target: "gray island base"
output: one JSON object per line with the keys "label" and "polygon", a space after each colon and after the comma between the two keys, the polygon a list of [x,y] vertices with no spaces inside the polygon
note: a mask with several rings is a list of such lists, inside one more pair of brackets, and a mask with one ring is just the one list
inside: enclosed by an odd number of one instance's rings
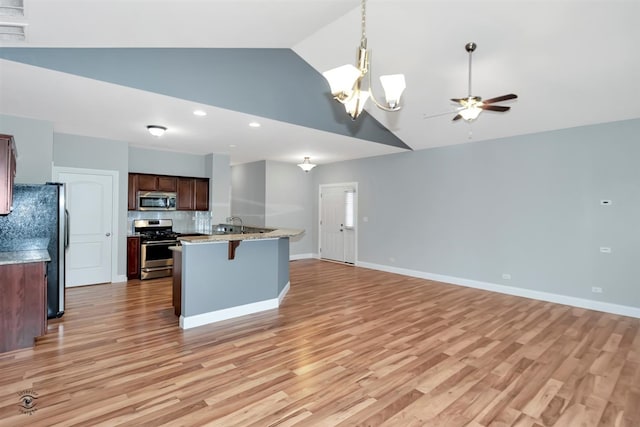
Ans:
{"label": "gray island base", "polygon": [[257,312],[277,308],[289,289],[289,237],[301,234],[303,230],[290,230],[278,229],[271,233],[256,234],[242,234],[202,236],[181,238],[181,303],[180,328],[187,329]]}

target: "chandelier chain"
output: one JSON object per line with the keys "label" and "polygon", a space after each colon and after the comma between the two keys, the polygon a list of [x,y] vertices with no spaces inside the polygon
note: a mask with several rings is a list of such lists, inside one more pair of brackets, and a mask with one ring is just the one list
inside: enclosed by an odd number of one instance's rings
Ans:
{"label": "chandelier chain", "polygon": [[361,0],[361,45],[365,46],[366,44],[366,0]]}

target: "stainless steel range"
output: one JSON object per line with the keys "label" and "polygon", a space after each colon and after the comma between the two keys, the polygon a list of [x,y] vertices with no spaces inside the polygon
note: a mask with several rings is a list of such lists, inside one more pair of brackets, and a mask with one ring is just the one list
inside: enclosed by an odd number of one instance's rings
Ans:
{"label": "stainless steel range", "polygon": [[173,255],[169,247],[174,246],[178,244],[177,238],[179,234],[173,231],[171,219],[159,219],[157,220],[148,219],[144,220],[134,220],[134,232],[140,234],[141,242],[141,280],[171,276],[173,267]]}

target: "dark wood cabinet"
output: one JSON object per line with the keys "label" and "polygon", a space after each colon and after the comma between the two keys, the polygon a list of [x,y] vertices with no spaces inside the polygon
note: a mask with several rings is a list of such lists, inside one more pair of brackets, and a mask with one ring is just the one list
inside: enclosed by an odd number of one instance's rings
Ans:
{"label": "dark wood cabinet", "polygon": [[137,202],[138,180],[138,174],[128,174],[128,210],[137,210]]}
{"label": "dark wood cabinet", "polygon": [[136,173],[129,173],[128,182],[128,210],[137,210],[137,195],[138,191],[156,191],[173,192],[177,193],[176,209],[190,211],[209,211],[209,178],[180,177],[163,175],[142,174]]}
{"label": "dark wood cabinet", "polygon": [[2,280],[0,284],[0,291],[2,295],[0,302],[0,353],[17,349],[30,347],[34,345],[36,337],[44,335],[47,329],[47,294],[46,267],[45,262],[34,262],[32,263],[24,263],[0,265],[0,276]]}
{"label": "dark wood cabinet", "polygon": [[186,178],[182,177],[178,178],[178,182],[177,201],[176,205],[178,210],[195,210],[195,179],[191,178]]}
{"label": "dark wood cabinet", "polygon": [[173,254],[172,289],[172,301],[174,308],[174,313],[177,317],[181,315],[181,293],[182,257],[182,250],[173,250]]}
{"label": "dark wood cabinet", "polygon": [[140,236],[128,236],[127,241],[127,276],[128,280],[140,279]]}
{"label": "dark wood cabinet", "polygon": [[172,176],[155,175],[147,174],[137,174],[137,189],[141,191],[154,191],[177,192],[177,178]]}
{"label": "dark wood cabinet", "polygon": [[209,178],[190,178],[180,177],[178,180],[177,205],[177,210],[186,210],[205,211],[209,210]]}
{"label": "dark wood cabinet", "polygon": [[195,211],[209,211],[209,178],[196,178],[195,183],[195,193],[194,197],[195,201]]}
{"label": "dark wood cabinet", "polygon": [[0,134],[0,214],[4,215],[10,213],[12,204],[13,194],[13,185],[16,172],[16,155],[15,142],[13,136],[9,135]]}

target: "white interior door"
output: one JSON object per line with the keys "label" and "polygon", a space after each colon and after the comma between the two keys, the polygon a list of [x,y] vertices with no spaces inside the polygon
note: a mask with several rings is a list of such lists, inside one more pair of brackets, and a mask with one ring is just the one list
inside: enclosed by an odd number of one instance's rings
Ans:
{"label": "white interior door", "polygon": [[355,263],[356,241],[356,214],[355,185],[347,184],[343,185],[320,186],[320,258],[349,263]]}
{"label": "white interior door", "polygon": [[58,174],[58,181],[66,183],[67,208],[69,212],[69,247],[66,258],[66,286],[69,287],[111,282],[113,218],[113,177],[108,175],[99,175],[62,172]]}

